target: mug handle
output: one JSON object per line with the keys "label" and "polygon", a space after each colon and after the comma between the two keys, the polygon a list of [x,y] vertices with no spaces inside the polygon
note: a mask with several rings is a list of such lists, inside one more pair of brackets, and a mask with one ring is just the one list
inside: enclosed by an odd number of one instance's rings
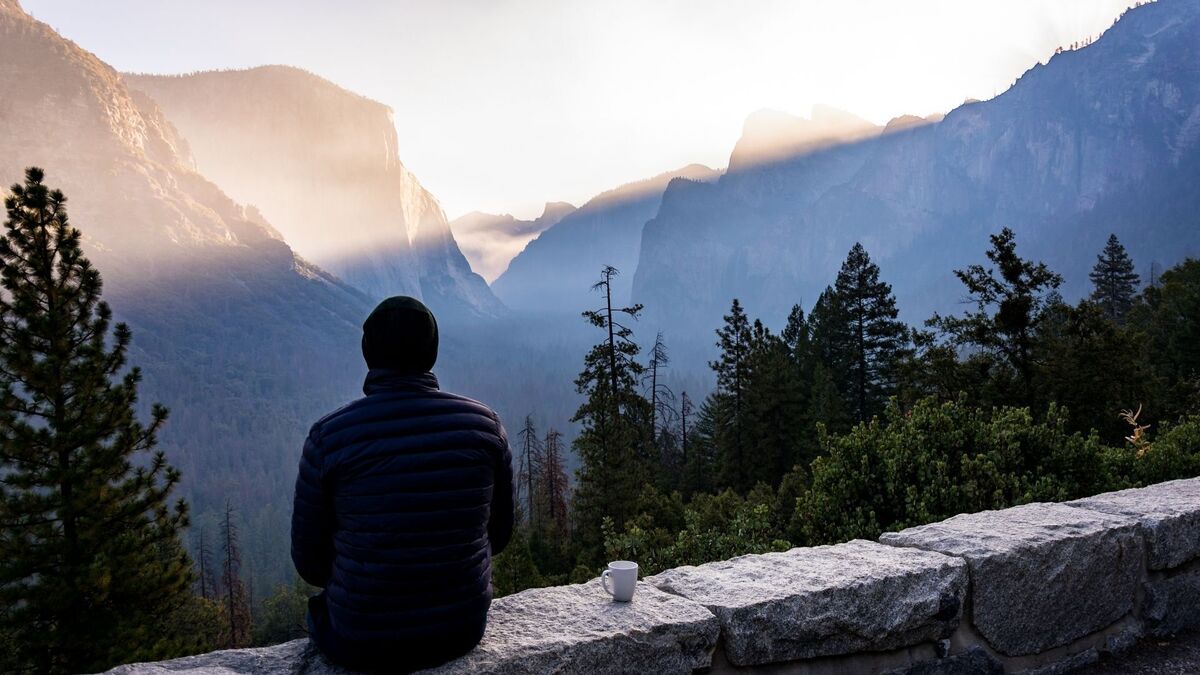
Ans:
{"label": "mug handle", "polygon": [[602,585],[605,591],[611,596],[613,595],[613,591],[609,588],[608,583],[608,579],[611,574],[611,570],[604,570],[601,575],[601,579]]}

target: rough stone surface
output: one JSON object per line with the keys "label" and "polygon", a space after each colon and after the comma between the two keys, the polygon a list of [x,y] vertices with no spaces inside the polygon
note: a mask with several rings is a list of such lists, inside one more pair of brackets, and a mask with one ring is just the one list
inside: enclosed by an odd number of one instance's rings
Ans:
{"label": "rough stone surface", "polygon": [[918,548],[966,558],[970,568],[973,625],[995,650],[1010,656],[1033,654],[1068,643],[1113,623],[1131,610],[1142,571],[1144,541],[1136,520],[1059,504],[1036,503],[1003,510],[960,515],[941,522],[883,535],[880,541],[896,546]]}
{"label": "rough stone surface", "polygon": [[1148,567],[1155,570],[1173,568],[1200,557],[1200,477],[1162,483],[1143,488],[1129,489],[1068,502],[1072,506],[1133,518],[1144,528],[1148,549]]}
{"label": "rough stone surface", "polygon": [[1149,634],[1160,637],[1169,636],[1179,632],[1200,627],[1200,564],[1195,564],[1178,573],[1167,575],[1155,575],[1144,584],[1145,593],[1143,603],[1142,616]]}
{"label": "rough stone surface", "polygon": [[958,624],[966,590],[966,567],[964,561],[934,553],[899,549],[859,540],[840,545],[793,549],[787,552],[744,556],[725,561],[672,569],[647,579],[648,583],[706,606],[720,619],[726,655],[734,666],[755,665],[855,652],[892,649],[947,637]]}
{"label": "rough stone surface", "polygon": [[347,672],[326,662],[306,638],[264,648],[226,650],[166,661],[125,665],[108,671],[109,675],[157,675],[170,673],[185,675],[226,675],[241,674],[282,675],[296,673],[309,673],[313,675],[333,675]]}
{"label": "rough stone surface", "polygon": [[[497,675],[535,673],[689,673],[709,666],[719,633],[719,623],[711,613],[696,603],[662,592],[641,581],[632,603],[614,603],[596,580],[585,584],[529,590],[494,601],[483,640],[472,652],[446,665],[421,673],[443,675],[486,673]],[[333,675],[347,672],[328,663],[306,639],[265,648],[222,651],[163,662],[128,665],[109,671],[115,675],[154,675],[171,672],[198,675],[307,673],[313,675]]]}
{"label": "rough stone surface", "polygon": [[462,658],[427,673],[442,675],[486,672],[498,675],[510,673],[687,673],[709,665],[720,632],[716,618],[701,605],[660,591],[643,581],[639,583],[632,603],[614,603],[596,580],[583,584],[528,590],[494,602],[482,644]]}

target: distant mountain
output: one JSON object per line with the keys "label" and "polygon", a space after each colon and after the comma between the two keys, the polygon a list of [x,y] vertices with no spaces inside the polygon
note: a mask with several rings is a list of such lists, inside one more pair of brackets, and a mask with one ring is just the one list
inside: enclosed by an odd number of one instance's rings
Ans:
{"label": "distant mountain", "polygon": [[520,252],[530,240],[576,210],[575,206],[565,202],[547,202],[541,216],[533,220],[520,220],[508,214],[492,214],[480,212],[472,212],[450,222],[450,227],[464,254],[475,270],[490,282],[500,275],[507,267],[512,258]]}
{"label": "distant mountain", "polygon": [[878,135],[882,128],[847,112],[823,105],[815,105],[810,118],[798,117],[785,112],[766,109],[752,113],[745,122],[742,135],[732,151],[728,170],[737,170],[828,147],[838,144]]}
{"label": "distant mountain", "polygon": [[628,302],[643,224],[657,212],[663,190],[672,179],[681,178],[699,181],[713,180],[720,173],[698,163],[677,170],[625,185],[598,195],[532,240],[492,284],[492,290],[509,307],[522,310],[577,313],[592,306],[596,300],[588,290],[598,277],[601,266],[611,265],[623,272],[614,285],[617,297],[623,303]]}
{"label": "distant mountain", "polygon": [[25,166],[43,166],[48,184],[66,192],[72,223],[82,231],[85,251],[103,274],[105,298],[134,331],[130,361],[144,370],[141,405],[162,401],[172,412],[160,440],[171,461],[183,471],[183,492],[192,504],[195,527],[204,526],[229,499],[243,520],[249,560],[260,579],[286,579],[286,557],[266,552],[286,550],[287,506],[279,496],[289,494],[300,446],[312,419],[354,395],[364,371],[358,355],[359,327],[370,307],[366,297],[295,254],[255,210],[241,206],[192,169],[185,144],[151,99],[129,90],[113,69],[22,11],[14,0],[0,0],[0,178],[6,186],[22,179]]}
{"label": "distant mountain", "polygon": [[1026,72],[1010,90],[989,101],[964,104],[937,122],[898,122],[889,133],[732,170],[709,185],[675,179],[666,190],[658,214],[645,226],[632,298],[647,305],[649,323],[691,331],[715,327],[734,296],[740,298],[752,313],[779,325],[795,301],[810,307],[856,241],[862,242],[896,290],[903,317],[917,323],[935,311],[956,312],[963,292],[951,269],[982,261],[988,235],[1007,225],[1016,230],[1020,254],[1043,260],[1068,279],[1062,293],[1070,299],[1087,293],[1087,272],[1111,231],[1127,245],[1145,279],[1151,261],[1168,264],[1200,253],[1200,17],[1200,2],[1162,0],[1131,10],[1101,38],[1086,48],[1062,53]]}
{"label": "distant mountain", "polygon": [[474,274],[458,247],[440,205],[400,160],[391,109],[298,68],[269,66],[248,70],[209,72],[180,76],[124,75],[131,88],[144,92],[159,105],[190,145],[196,168],[236,199],[255,205],[297,250],[376,300],[399,293],[421,297],[440,315],[491,316],[503,310],[481,277]]}

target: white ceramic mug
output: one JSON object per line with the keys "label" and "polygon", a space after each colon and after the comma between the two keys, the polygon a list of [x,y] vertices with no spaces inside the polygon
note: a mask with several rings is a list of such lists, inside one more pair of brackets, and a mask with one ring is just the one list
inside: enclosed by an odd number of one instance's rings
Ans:
{"label": "white ceramic mug", "polygon": [[[629,561],[616,561],[608,563],[608,569],[603,572],[601,576],[602,585],[615,601],[628,602],[632,600],[636,587],[638,572],[637,563]],[[613,586],[609,587],[610,578]]]}

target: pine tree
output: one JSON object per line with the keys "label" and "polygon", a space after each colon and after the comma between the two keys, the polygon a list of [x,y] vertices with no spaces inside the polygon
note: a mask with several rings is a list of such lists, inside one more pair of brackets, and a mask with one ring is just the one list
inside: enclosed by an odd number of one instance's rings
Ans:
{"label": "pine tree", "polygon": [[198,534],[197,559],[197,580],[199,584],[200,596],[206,600],[215,598],[216,593],[216,586],[211,565],[212,553],[205,536],[205,529],[201,527]]}
{"label": "pine tree", "polygon": [[872,262],[863,246],[857,242],[851,249],[838,274],[834,289],[841,311],[838,317],[847,323],[837,333],[843,341],[834,348],[844,351],[835,361],[846,364],[847,403],[858,422],[864,422],[880,412],[895,388],[897,366],[904,353],[907,342],[907,326],[897,319],[898,311],[890,285],[879,279],[879,267]]}
{"label": "pine tree", "polygon": [[153,405],[149,424],[139,423],[135,411],[140,371],[125,368],[131,333],[123,323],[110,330],[112,311],[101,299],[101,276],[80,251],[80,232],[69,224],[63,193],[45,187],[41,169],[31,168],[5,201],[7,216],[0,246],[0,504],[0,635],[8,634],[13,645],[0,656],[0,671],[33,669],[39,672],[96,672],[128,660],[170,657],[185,648],[175,641],[145,639],[147,631],[191,597],[191,563],[179,539],[188,520],[184,501],[167,502],[180,475],[153,446],[168,411]]}
{"label": "pine tree", "polygon": [[752,459],[745,429],[745,408],[746,388],[750,378],[751,325],[748,317],[738,299],[733,299],[729,314],[723,317],[725,324],[716,331],[718,339],[716,344],[721,351],[718,360],[710,362],[710,367],[717,375],[717,396],[728,402],[716,408],[721,414],[714,419],[717,424],[714,439],[718,456],[720,481],[722,486],[744,485],[747,481],[749,463]]}
{"label": "pine tree", "polygon": [[740,492],[747,492],[758,483],[777,485],[782,476],[793,467],[801,443],[806,439],[805,429],[806,419],[798,367],[787,344],[781,337],[774,335],[757,319],[751,331],[751,348],[748,355],[750,364],[745,390],[744,431],[747,447],[752,449],[753,455],[740,473],[742,482],[729,485]]}
{"label": "pine tree", "polygon": [[1125,248],[1114,234],[1110,234],[1103,252],[1097,256],[1097,262],[1089,276],[1095,288],[1090,298],[1102,307],[1109,319],[1120,322],[1132,306],[1136,291],[1140,279]]}
{"label": "pine tree", "polygon": [[235,648],[249,645],[251,627],[249,603],[247,592],[241,577],[241,556],[238,538],[238,530],[233,518],[234,510],[228,502],[221,523],[221,534],[223,553],[221,584],[222,588],[222,609],[225,622],[222,643],[225,648]]}
{"label": "pine tree", "polygon": [[569,487],[562,449],[562,434],[551,428],[546,434],[543,442],[544,456],[540,468],[539,490],[542,496],[540,512],[543,516],[548,530],[559,539],[565,539],[569,531],[567,517],[568,513]]}
{"label": "pine tree", "polygon": [[601,279],[592,287],[604,295],[604,306],[584,312],[583,316],[589,323],[605,332],[606,338],[590,350],[584,360],[584,368],[575,381],[577,391],[586,397],[571,421],[581,423],[582,428],[573,445],[581,463],[573,502],[576,536],[581,564],[599,564],[603,551],[602,523],[608,518],[620,529],[635,514],[636,498],[649,474],[647,463],[653,447],[650,429],[650,404],[637,390],[645,368],[636,360],[640,350],[633,338],[633,330],[621,322],[626,319],[636,320],[642,306],[618,307],[613,304],[611,283],[618,271],[609,265],[601,270]]}
{"label": "pine tree", "polygon": [[1029,407],[1034,405],[1035,338],[1048,295],[1062,284],[1062,278],[1043,263],[1035,263],[1021,258],[1016,251],[1015,235],[1010,228],[1004,228],[1001,232],[990,237],[991,247],[985,255],[999,270],[972,265],[965,270],[956,270],[955,274],[966,287],[977,309],[960,317],[942,317],[935,314],[926,324],[936,327],[957,346],[977,350],[1011,368],[1016,377],[1018,393],[1013,402]]}
{"label": "pine tree", "polygon": [[827,430],[838,432],[848,429],[850,421],[846,402],[850,388],[846,374],[850,368],[847,358],[849,351],[845,346],[850,343],[849,322],[840,299],[832,287],[826,287],[819,297],[808,318],[808,361],[804,378],[810,382],[807,403],[808,417],[813,424],[823,424]]}
{"label": "pine tree", "polygon": [[651,428],[656,445],[661,445],[661,440],[664,434],[669,434],[674,415],[673,403],[675,399],[673,391],[666,385],[661,377],[662,372],[671,361],[664,341],[662,331],[656,334],[655,342],[650,352],[649,366],[647,370],[651,408]]}
{"label": "pine tree", "polygon": [[522,429],[519,434],[521,446],[517,479],[517,507],[521,507],[522,497],[524,501],[524,511],[523,515],[528,525],[533,528],[535,519],[534,497],[535,493],[535,484],[538,477],[542,451],[540,439],[531,415],[527,415]]}

